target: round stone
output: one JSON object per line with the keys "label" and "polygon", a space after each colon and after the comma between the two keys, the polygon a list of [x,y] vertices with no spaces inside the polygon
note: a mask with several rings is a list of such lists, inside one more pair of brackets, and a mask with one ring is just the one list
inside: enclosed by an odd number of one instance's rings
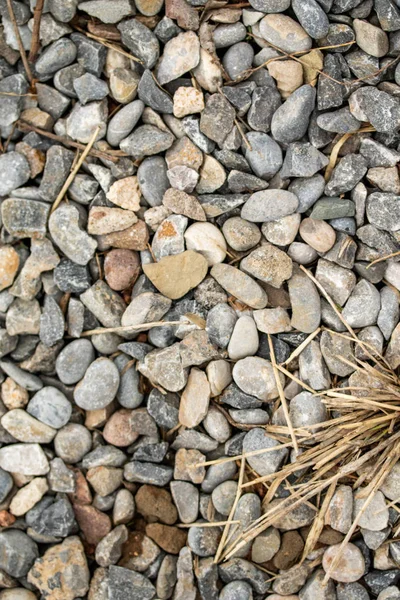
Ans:
{"label": "round stone", "polygon": [[217,527],[191,527],[188,532],[188,537],[187,542],[189,547],[195,555],[202,557],[215,556],[221,536],[221,528]]}
{"label": "round stone", "polygon": [[104,408],[114,400],[120,383],[120,378],[118,370],[115,364],[110,359],[101,357],[95,360],[88,368],[82,380],[75,388],[74,393],[74,400],[79,407],[88,410],[96,410]]}
{"label": "round stone", "polygon": [[238,484],[235,481],[229,480],[222,483],[215,488],[212,493],[212,501],[214,506],[217,511],[223,515],[228,516],[232,508],[236,496]]}
{"label": "round stone", "polygon": [[111,289],[120,291],[125,289],[134,284],[140,273],[140,262],[139,255],[134,251],[126,249],[112,249],[106,256],[104,263],[104,272],[106,280]]}
{"label": "round stone", "polygon": [[324,221],[307,218],[301,222],[299,232],[301,237],[306,243],[317,251],[323,253],[329,251],[333,246],[336,240],[336,234],[334,229],[329,224]]}
{"label": "round stone", "polygon": [[340,552],[341,552],[340,558],[330,575],[336,581],[346,583],[354,582],[363,577],[365,570],[365,561],[361,550],[355,545],[351,543],[347,543],[341,550],[341,544],[336,544],[328,548],[324,553],[322,565],[326,573],[330,567],[330,566]]}
{"label": "round stone", "polygon": [[259,228],[257,225],[239,217],[232,217],[225,221],[222,227],[222,231],[229,246],[236,251],[245,251],[250,249],[257,245],[261,239],[261,233]]}
{"label": "round stone", "polygon": [[68,464],[73,464],[78,462],[90,451],[92,444],[91,432],[82,425],[71,423],[59,430],[54,440],[54,447],[57,456],[61,458]]}
{"label": "round stone", "polygon": [[311,49],[312,41],[310,37],[298,22],[286,15],[278,14],[271,14],[264,17],[260,22],[260,32],[263,38],[285,52],[290,53],[302,51]]}
{"label": "round stone", "polygon": [[[234,381],[242,391],[265,402],[271,401],[278,397],[278,391],[276,386],[276,382],[272,365],[269,361],[257,356],[252,357],[248,357],[238,361],[235,365],[232,372]],[[280,374],[282,385],[284,384],[284,377]]]}

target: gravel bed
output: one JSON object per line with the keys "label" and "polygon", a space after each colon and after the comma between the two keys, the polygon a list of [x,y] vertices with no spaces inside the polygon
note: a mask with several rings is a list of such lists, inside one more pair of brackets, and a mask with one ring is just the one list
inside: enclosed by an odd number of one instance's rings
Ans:
{"label": "gravel bed", "polygon": [[[399,434],[400,384],[397,373],[400,365],[400,61],[400,0],[197,0],[0,0],[0,600],[400,600],[400,454],[390,438]],[[316,470],[324,477],[334,476],[350,456],[339,457],[358,414],[361,425],[371,421],[364,438],[391,450],[388,457],[374,455],[307,501],[295,504],[296,490],[311,489],[315,472],[301,456],[319,452],[334,423],[348,423]],[[350,449],[352,460],[365,450],[359,437]],[[378,436],[387,414],[394,416]]]}

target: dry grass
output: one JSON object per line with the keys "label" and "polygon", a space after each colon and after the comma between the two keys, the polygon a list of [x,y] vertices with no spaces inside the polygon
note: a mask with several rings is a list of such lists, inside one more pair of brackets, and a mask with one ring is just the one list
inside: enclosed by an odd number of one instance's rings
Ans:
{"label": "dry grass", "polygon": [[[273,449],[261,450],[203,464],[214,464],[241,459],[242,465],[237,498],[250,487],[260,483],[267,486],[267,493],[263,500],[263,514],[229,544],[228,534],[223,536],[215,561],[230,559],[251,540],[301,505],[306,503],[315,508],[316,515],[306,541],[301,563],[308,557],[315,547],[325,523],[325,516],[338,484],[343,482],[352,486],[358,497],[364,498],[364,505],[341,544],[342,550],[358,530],[358,522],[394,465],[400,459],[400,380],[385,359],[370,346],[358,339],[356,333],[345,321],[324,289],[304,267],[304,272],[311,278],[345,325],[348,332],[343,334],[331,331],[330,333],[347,339],[360,346],[368,357],[368,362],[355,358],[353,363],[342,357],[337,357],[347,364],[351,364],[362,385],[333,388],[317,393],[281,365],[273,365],[281,372],[321,399],[332,416],[328,421],[311,427],[293,428],[285,409],[287,426],[266,425],[265,429],[270,436],[278,440],[276,448],[294,448],[296,442],[302,451],[294,463],[287,463],[278,472],[244,482],[242,472],[247,458]],[[270,505],[278,488],[282,483],[291,493],[278,504]],[[326,574],[326,582],[340,559],[340,552]],[[316,333],[310,335],[304,343],[302,349],[315,337]],[[285,364],[289,363],[300,354],[296,350]],[[399,522],[394,527],[394,537],[400,532]],[[228,519],[234,520],[234,509]],[[303,474],[299,477],[294,475],[301,470]]]}

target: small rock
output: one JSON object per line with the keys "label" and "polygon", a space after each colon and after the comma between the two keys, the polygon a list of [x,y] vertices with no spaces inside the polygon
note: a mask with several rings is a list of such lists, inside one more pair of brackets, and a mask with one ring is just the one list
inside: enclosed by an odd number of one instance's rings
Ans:
{"label": "small rock", "polygon": [[182,297],[191,289],[199,284],[204,278],[207,272],[207,260],[200,254],[191,250],[173,256],[167,256],[161,259],[158,263],[148,264],[143,266],[144,272],[162,294],[172,299],[177,299]]}
{"label": "small rock", "polygon": [[[365,562],[362,554],[358,547],[350,543],[349,542],[341,553],[340,558],[335,567],[330,573],[334,580],[347,583],[356,581],[364,575],[365,567]],[[323,559],[323,567],[326,572],[342,547],[339,543],[328,548],[324,554]]]}

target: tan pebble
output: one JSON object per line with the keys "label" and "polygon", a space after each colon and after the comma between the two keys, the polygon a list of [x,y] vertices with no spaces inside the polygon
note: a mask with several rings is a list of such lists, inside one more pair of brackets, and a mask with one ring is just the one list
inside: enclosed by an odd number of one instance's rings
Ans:
{"label": "tan pebble", "polygon": [[110,73],[109,83],[110,91],[113,98],[118,102],[122,104],[126,104],[132,101],[136,97],[138,85],[140,80],[140,76],[132,70],[124,68],[116,68]]}
{"label": "tan pebble", "polygon": [[0,249],[0,291],[12,285],[15,277],[18,270],[20,260],[18,254],[12,246],[2,246]]}
{"label": "tan pebble", "polygon": [[1,386],[1,398],[6,407],[10,410],[20,408],[24,408],[28,404],[29,400],[29,395],[27,390],[23,388],[12,379],[8,377]]}
{"label": "tan pebble", "polygon": [[333,246],[336,239],[336,234],[334,229],[327,223],[325,221],[306,218],[301,223],[299,231],[301,238],[310,246],[318,252],[328,252]]}
{"label": "tan pebble", "polygon": [[277,82],[278,89],[283,97],[286,98],[294,91],[303,84],[303,67],[299,62],[292,60],[288,60],[286,61],[273,61],[268,66],[268,72]]}
{"label": "tan pebble", "polygon": [[21,113],[20,118],[27,123],[36,127],[49,131],[53,129],[54,121],[50,114],[37,108],[29,108]]}
{"label": "tan pebble", "polygon": [[139,186],[136,175],[115,181],[112,185],[109,191],[106,195],[107,199],[118,206],[125,209],[133,211],[138,211],[140,208],[140,201],[141,195]]}
{"label": "tan pebble", "polygon": [[192,368],[190,372],[186,386],[181,397],[179,413],[179,422],[184,426],[191,428],[195,427],[200,424],[202,420],[206,417],[208,409],[211,391],[206,374],[198,368]]}
{"label": "tan pebble", "polygon": [[88,228],[88,233],[92,235],[104,235],[124,230],[137,222],[136,214],[131,211],[115,208],[111,208],[100,206],[95,206],[89,211]]}
{"label": "tan pebble", "polygon": [[32,147],[24,142],[20,142],[16,145],[15,150],[21,154],[23,154],[29,163],[30,171],[31,178],[34,178],[44,170],[46,159],[45,153],[38,149]]}
{"label": "tan pebble", "polygon": [[334,568],[331,572],[331,578],[338,582],[349,583],[357,581],[364,575],[365,565],[365,561],[360,549],[352,543],[348,543],[342,550],[341,544],[337,544],[329,547],[324,554],[322,565],[325,571],[327,573],[331,565],[340,553],[340,557]]}
{"label": "tan pebble", "polygon": [[45,477],[39,477],[34,479],[27,485],[19,490],[12,500],[10,506],[10,512],[16,517],[24,515],[38,503],[48,490],[48,485]]}
{"label": "tan pebble", "polygon": [[201,112],[204,108],[204,100],[203,93],[195,88],[182,86],[178,88],[174,95],[173,102],[173,113],[175,117],[182,118],[187,115]]}
{"label": "tan pebble", "polygon": [[205,277],[207,273],[207,260],[199,253],[190,250],[179,254],[162,258],[158,263],[144,265],[143,269],[146,275],[161,293],[171,299],[177,299],[182,297],[191,289],[195,288]]}

